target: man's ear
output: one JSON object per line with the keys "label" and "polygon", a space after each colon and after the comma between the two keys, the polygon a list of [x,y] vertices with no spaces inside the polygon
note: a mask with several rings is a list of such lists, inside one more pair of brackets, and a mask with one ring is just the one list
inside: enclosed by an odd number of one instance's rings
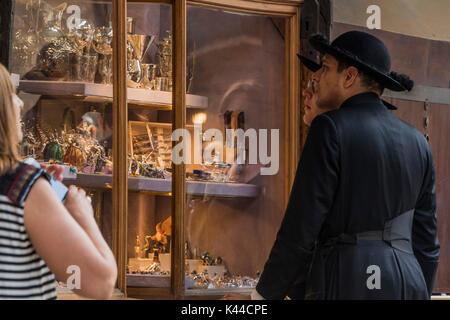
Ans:
{"label": "man's ear", "polygon": [[352,87],[355,83],[358,76],[359,72],[357,68],[353,66],[351,66],[344,70],[344,75],[345,77],[343,85],[345,89]]}

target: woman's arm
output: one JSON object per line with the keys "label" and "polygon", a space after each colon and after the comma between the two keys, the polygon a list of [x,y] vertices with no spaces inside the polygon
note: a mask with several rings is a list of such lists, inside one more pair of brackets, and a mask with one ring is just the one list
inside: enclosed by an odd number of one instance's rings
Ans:
{"label": "woman's arm", "polygon": [[58,280],[65,282],[72,273],[67,273],[67,267],[74,265],[79,267],[81,283],[80,288],[72,291],[84,296],[97,299],[107,299],[111,297],[117,277],[117,267],[113,254],[104,240],[95,222],[90,202],[86,199],[84,191],[80,191],[74,187],[70,188],[65,201],[66,207],[59,201],[48,182],[41,177],[33,185],[25,203],[24,212],[24,221],[27,232],[36,251],[55,275]]}

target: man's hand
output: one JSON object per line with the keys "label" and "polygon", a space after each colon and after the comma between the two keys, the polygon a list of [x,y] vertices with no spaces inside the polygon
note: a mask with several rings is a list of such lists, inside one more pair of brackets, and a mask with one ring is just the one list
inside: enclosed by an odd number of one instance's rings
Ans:
{"label": "man's hand", "polygon": [[241,294],[233,293],[229,293],[220,299],[223,300],[251,300],[251,295]]}
{"label": "man's hand", "polygon": [[40,163],[41,168],[45,170],[56,179],[60,181],[64,180],[63,179],[63,175],[64,167],[60,165]]}

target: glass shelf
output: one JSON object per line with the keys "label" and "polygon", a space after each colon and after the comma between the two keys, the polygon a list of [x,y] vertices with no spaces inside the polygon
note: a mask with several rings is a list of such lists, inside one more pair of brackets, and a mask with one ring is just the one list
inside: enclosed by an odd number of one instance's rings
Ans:
{"label": "glass shelf", "polygon": [[[254,198],[259,196],[260,192],[260,188],[256,185],[239,183],[225,183],[206,181],[187,181],[187,194],[194,195],[207,196],[241,198]],[[165,194],[169,195],[172,190],[171,183],[171,179],[163,179],[140,177],[129,177],[128,180],[129,191],[145,191]],[[64,183],[68,185],[72,184],[83,187],[90,188],[110,188],[112,184],[112,175],[108,174],[94,174],[78,173],[75,178],[69,179],[65,179]]]}

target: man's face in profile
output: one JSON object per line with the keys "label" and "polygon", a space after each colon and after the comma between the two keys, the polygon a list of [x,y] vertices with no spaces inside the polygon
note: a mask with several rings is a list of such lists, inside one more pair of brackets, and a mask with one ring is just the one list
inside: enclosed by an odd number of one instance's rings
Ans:
{"label": "man's face in profile", "polygon": [[343,73],[338,72],[338,61],[332,56],[326,53],[322,60],[322,67],[317,71],[313,74],[312,78],[316,83],[315,90],[316,88],[317,102],[317,106],[322,109],[336,109],[340,106],[336,104],[341,101],[342,91]]}
{"label": "man's face in profile", "polygon": [[317,115],[321,113],[321,110],[318,108],[317,103],[317,96],[315,93],[315,87],[316,83],[315,82],[310,80],[307,85],[305,89],[303,90],[304,102],[304,111],[303,120],[306,125],[310,126],[312,121]]}
{"label": "man's face in profile", "polygon": [[330,103],[330,105],[326,105],[322,107],[318,105],[317,84],[314,80],[309,80],[307,86],[303,91],[304,103],[304,111],[303,120],[306,125],[310,126],[315,117],[323,113],[331,110],[336,109],[336,102]]}

